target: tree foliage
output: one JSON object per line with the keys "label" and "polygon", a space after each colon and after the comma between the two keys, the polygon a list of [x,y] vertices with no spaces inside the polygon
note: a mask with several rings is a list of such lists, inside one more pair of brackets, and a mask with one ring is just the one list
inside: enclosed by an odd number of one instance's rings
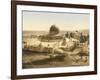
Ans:
{"label": "tree foliage", "polygon": [[59,33],[59,27],[58,29],[55,25],[51,25],[49,32],[50,35],[55,35]]}

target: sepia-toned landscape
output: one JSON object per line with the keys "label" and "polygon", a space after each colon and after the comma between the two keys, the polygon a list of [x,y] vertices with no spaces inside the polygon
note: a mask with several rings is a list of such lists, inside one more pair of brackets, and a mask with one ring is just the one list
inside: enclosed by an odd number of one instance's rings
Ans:
{"label": "sepia-toned landscape", "polygon": [[[23,26],[22,43],[22,67],[23,69],[32,68],[41,68],[58,67],[63,67],[80,66],[88,66],[89,64],[89,54],[90,56],[89,49],[89,19],[88,21],[89,15],[87,14],[76,14],[54,13],[36,12],[30,12],[24,11],[23,14]],[[31,18],[33,19],[30,19]],[[54,23],[56,24],[53,24]],[[79,27],[76,27],[77,26]]]}

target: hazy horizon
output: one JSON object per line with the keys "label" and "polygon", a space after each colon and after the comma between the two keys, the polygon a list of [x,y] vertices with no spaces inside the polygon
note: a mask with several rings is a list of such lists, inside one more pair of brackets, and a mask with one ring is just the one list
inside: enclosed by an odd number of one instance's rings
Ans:
{"label": "hazy horizon", "polygon": [[38,12],[34,11],[36,12],[32,11],[24,11],[22,12],[23,20],[23,31],[49,31],[51,25],[53,25],[53,24],[57,26],[60,30],[61,31],[68,31],[83,30],[88,30],[89,28],[89,14],[81,14],[77,13],[79,14],[73,13],[64,13],[48,12]]}
{"label": "hazy horizon", "polygon": [[[74,30],[60,30],[60,32],[65,31],[75,31],[78,29]],[[81,30],[77,30],[79,31],[88,31],[90,29],[81,29]],[[38,31],[42,31],[49,32],[49,30],[44,31],[46,30],[38,30]],[[37,30],[22,30],[25,31],[35,31]]]}

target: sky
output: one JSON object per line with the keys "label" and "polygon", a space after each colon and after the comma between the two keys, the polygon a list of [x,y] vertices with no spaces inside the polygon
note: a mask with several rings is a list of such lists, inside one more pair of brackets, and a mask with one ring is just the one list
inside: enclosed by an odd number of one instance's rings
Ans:
{"label": "sky", "polygon": [[22,13],[22,17],[23,25],[22,23],[23,29],[23,31],[47,31],[51,28],[49,27],[54,24],[55,25],[61,30],[63,31],[67,31],[68,29],[68,31],[77,30],[84,30],[89,29],[89,21],[90,23],[89,18],[89,14],[75,13],[67,13],[67,12],[65,13],[61,12],[63,13],[59,12],[45,12],[41,11],[43,12],[37,11],[39,12],[35,11],[23,11]]}

